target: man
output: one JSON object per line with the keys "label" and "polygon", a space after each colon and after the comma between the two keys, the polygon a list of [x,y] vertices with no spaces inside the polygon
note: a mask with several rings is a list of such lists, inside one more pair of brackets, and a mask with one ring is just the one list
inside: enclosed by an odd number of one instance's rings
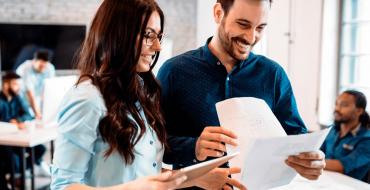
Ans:
{"label": "man", "polygon": [[2,89],[0,95],[0,121],[9,122],[15,124],[20,130],[25,128],[24,122],[27,120],[32,120],[32,117],[29,112],[27,106],[24,101],[20,98],[19,94],[20,88],[19,82],[20,76],[12,72],[8,72],[3,76],[2,81]]}
{"label": "man", "polygon": [[337,98],[335,105],[335,109],[334,113],[335,121],[321,149],[326,153],[326,162],[327,164],[325,168],[327,170],[343,173],[357,179],[365,181],[367,180],[367,174],[370,168],[370,122],[368,113],[365,111],[367,102],[363,93],[353,90],[347,90],[340,94]]}
{"label": "man", "polygon": [[43,95],[44,81],[46,78],[50,78],[55,76],[55,69],[53,65],[49,61],[49,53],[46,49],[35,52],[33,60],[28,60],[23,63],[17,68],[16,73],[22,77],[23,83],[24,96],[32,110],[36,119],[41,119],[42,115],[41,114],[41,110]]}
{"label": "man", "polygon": [[[165,113],[169,138],[170,152],[165,155],[165,161],[174,165],[174,169],[205,160],[210,157],[221,157],[225,151],[225,144],[236,145],[235,141],[236,135],[231,131],[224,128],[211,126],[219,126],[215,103],[233,97],[255,97],[265,100],[288,134],[296,134],[305,133],[306,129],[298,113],[296,103],[290,83],[283,69],[275,62],[265,57],[251,53],[253,46],[259,41],[266,26],[271,0],[218,0],[213,9],[214,19],[218,27],[214,36],[208,39],[205,46],[170,59],[163,65],[159,72],[158,77],[161,83],[163,92],[163,108]],[[316,179],[320,176],[325,164],[323,152],[319,151],[290,156],[285,162],[297,171],[302,176],[309,179]],[[238,134],[240,138],[244,134]]]}
{"label": "man", "polygon": [[[3,76],[2,81],[2,89],[0,93],[0,121],[13,123],[21,130],[26,127],[24,122],[28,120],[32,120],[33,118],[28,110],[29,110],[24,101],[20,98],[19,94],[20,88],[19,82],[20,76],[12,72],[8,72]],[[38,167],[34,168],[37,170],[38,174],[42,175],[47,176],[49,172],[48,167],[46,163],[42,162],[42,157],[47,149],[43,145],[39,145],[34,147],[35,155],[35,162]],[[13,148],[18,155],[22,153],[16,148]],[[16,168],[20,168],[18,166],[19,163],[16,162]],[[29,166],[32,160],[28,159]],[[26,152],[30,152],[29,148]]]}

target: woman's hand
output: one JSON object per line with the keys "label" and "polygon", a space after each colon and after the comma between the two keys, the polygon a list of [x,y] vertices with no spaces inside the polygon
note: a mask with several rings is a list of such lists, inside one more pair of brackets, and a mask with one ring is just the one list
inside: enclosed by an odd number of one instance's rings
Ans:
{"label": "woman's hand", "polygon": [[125,190],[144,190],[142,189],[149,190],[170,190],[178,188],[188,178],[184,175],[175,175],[175,172],[168,171],[155,176],[151,176],[142,178],[123,184],[120,189]]}
{"label": "woman's hand", "polygon": [[203,176],[196,179],[192,182],[189,183],[194,183],[195,185],[204,189],[211,189],[209,190],[217,189],[232,190],[232,186],[233,186],[241,190],[246,190],[246,187],[240,183],[240,182],[235,179],[230,178],[229,175],[232,174],[240,173],[242,169],[235,167],[231,168],[216,168],[212,170]]}

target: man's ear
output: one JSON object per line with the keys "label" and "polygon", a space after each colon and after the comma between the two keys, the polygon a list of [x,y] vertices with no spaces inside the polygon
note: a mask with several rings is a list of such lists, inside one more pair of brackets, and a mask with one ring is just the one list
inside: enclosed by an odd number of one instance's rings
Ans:
{"label": "man's ear", "polygon": [[216,3],[213,8],[213,13],[216,24],[220,24],[224,16],[224,11],[220,3]]}

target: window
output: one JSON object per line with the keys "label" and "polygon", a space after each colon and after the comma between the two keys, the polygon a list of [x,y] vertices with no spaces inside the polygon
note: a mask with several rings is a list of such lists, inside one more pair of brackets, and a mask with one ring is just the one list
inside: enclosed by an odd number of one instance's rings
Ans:
{"label": "window", "polygon": [[348,89],[356,89],[366,94],[368,101],[370,100],[370,10],[370,0],[342,0],[341,29],[339,64],[339,92]]}

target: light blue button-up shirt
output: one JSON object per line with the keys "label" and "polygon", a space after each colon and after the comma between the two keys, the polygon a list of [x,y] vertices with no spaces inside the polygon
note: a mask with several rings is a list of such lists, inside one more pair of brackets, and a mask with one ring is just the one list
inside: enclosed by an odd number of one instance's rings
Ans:
{"label": "light blue button-up shirt", "polygon": [[[98,128],[99,121],[105,116],[107,110],[100,92],[90,81],[86,81],[68,91],[61,104],[58,121],[59,127],[58,129],[59,133],[58,139],[56,140],[54,157],[51,169],[52,175],[51,189],[63,189],[69,185],[78,183],[96,187],[101,187],[121,184],[145,176],[158,174],[161,170],[164,150],[163,146],[158,139],[156,133],[146,124],[147,129],[146,132],[134,147],[134,152],[135,158],[132,164],[126,165],[122,157],[116,151],[107,158],[103,157],[109,146],[109,145],[103,141]],[[145,119],[142,109],[139,114]]]}
{"label": "light blue button-up shirt", "polygon": [[35,102],[40,109],[42,106],[42,98],[44,90],[44,83],[45,79],[53,77],[55,77],[55,68],[49,61],[47,64],[45,70],[41,73],[37,72],[33,67],[33,65],[32,60],[28,60],[23,63],[16,69],[16,73],[22,77],[22,94],[21,94],[26,101],[27,99],[27,103],[30,105],[28,98],[26,95],[26,91],[30,91],[34,94]]}

